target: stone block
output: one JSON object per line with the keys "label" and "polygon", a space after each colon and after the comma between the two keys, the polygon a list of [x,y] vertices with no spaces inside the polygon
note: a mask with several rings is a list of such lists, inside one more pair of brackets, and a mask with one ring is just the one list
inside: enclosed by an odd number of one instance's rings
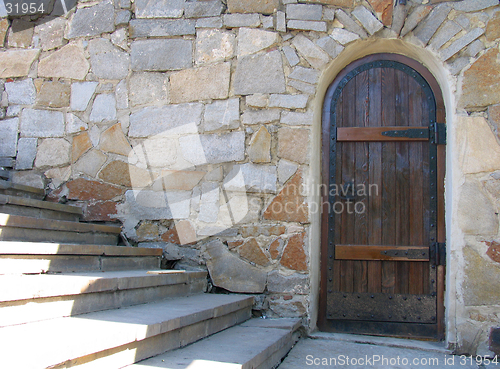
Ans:
{"label": "stone block", "polygon": [[309,96],[302,94],[295,95],[277,94],[273,94],[270,96],[269,107],[274,108],[298,109],[302,109],[306,107]]}
{"label": "stone block", "polygon": [[393,8],[393,0],[368,0],[370,4],[374,10],[377,16],[382,22],[385,26],[390,27],[392,22]]}
{"label": "stone block", "polygon": [[180,103],[212,99],[223,99],[228,98],[231,69],[230,63],[221,63],[193,69],[189,69],[174,73],[170,77],[170,99],[172,103]]}
{"label": "stone block", "polygon": [[467,109],[479,108],[500,103],[500,64],[498,60],[498,55],[499,51],[495,49],[491,49],[481,56],[469,69],[464,72],[463,90],[459,105]]}
{"label": "stone block", "polygon": [[458,209],[458,218],[461,229],[466,234],[485,236],[497,235],[499,226],[498,217],[495,213],[496,211],[491,201],[483,191],[480,184],[472,179],[468,179],[462,186],[459,198]]}
{"label": "stone block", "polygon": [[350,32],[346,30],[338,28],[334,28],[331,33],[330,36],[332,39],[343,45],[346,45],[358,39],[359,39],[359,37],[356,33]]}
{"label": "stone block", "polygon": [[207,266],[214,285],[223,288],[232,292],[251,293],[263,293],[265,288],[267,276],[265,272],[254,266],[240,259],[229,251],[225,245],[218,239],[214,239],[206,245],[206,251],[209,257],[207,260]]}
{"label": "stone block", "polygon": [[305,246],[304,240],[305,236],[305,233],[301,233],[299,234],[295,234],[290,237],[287,244],[284,249],[280,262],[281,265],[289,269],[300,271],[307,271],[307,257],[304,246]]}
{"label": "stone block", "polygon": [[249,110],[245,111],[242,116],[242,120],[243,124],[251,125],[258,124],[271,123],[271,122],[280,120],[280,111],[275,109],[273,110],[261,110],[253,111]]}
{"label": "stone block", "polygon": [[[18,170],[23,170],[32,169],[37,152],[37,148],[38,138],[20,138],[17,145],[17,153],[15,169]],[[1,147],[3,148],[4,144],[2,143]],[[0,137],[4,137],[3,133]],[[2,153],[1,156],[5,156]],[[16,138],[17,140],[17,133]]]}
{"label": "stone block", "polygon": [[335,12],[335,16],[337,20],[339,20],[342,25],[344,25],[345,29],[351,32],[358,34],[361,38],[365,38],[369,36],[368,35],[365,30],[354,21],[346,12],[341,9],[337,9]]}
{"label": "stone block", "polygon": [[250,95],[246,97],[245,101],[247,106],[259,108],[263,108],[267,107],[268,103],[268,95],[264,94],[253,94],[255,95]]}
{"label": "stone block", "polygon": [[265,266],[269,264],[269,260],[265,253],[264,253],[255,239],[256,238],[251,238],[246,241],[243,245],[239,247],[238,252],[241,257],[247,260],[255,265]]}
{"label": "stone block", "polygon": [[204,1],[187,2],[185,6],[184,15],[187,18],[193,18],[212,17],[220,15],[224,9],[224,7],[221,0],[202,0]]}
{"label": "stone block", "polygon": [[86,37],[99,35],[103,33],[109,33],[113,32],[115,28],[114,21],[115,16],[114,7],[111,0],[104,0],[96,5],[83,8],[78,8],[76,12],[68,25],[66,38],[70,39],[80,37]]}
{"label": "stone block", "polygon": [[419,5],[412,11],[405,21],[402,29],[400,34],[402,38],[403,37],[410,32],[425,19],[432,9],[432,6],[426,5]]}
{"label": "stone block", "polygon": [[288,20],[287,25],[288,29],[299,30],[308,31],[325,32],[327,31],[327,27],[326,22],[318,21],[314,21],[292,20]]}
{"label": "stone block", "polygon": [[494,41],[499,38],[500,38],[500,12],[496,12],[493,16],[488,22],[486,28],[485,35],[487,40],[490,41]]}
{"label": "stone block", "polygon": [[135,0],[135,12],[137,18],[178,18],[182,17],[184,11],[186,0]]}
{"label": "stone block", "polygon": [[192,223],[188,220],[181,220],[174,225],[170,230],[162,235],[162,240],[169,243],[179,245],[188,245],[193,244],[197,241],[195,228]]}
{"label": "stone block", "polygon": [[186,160],[194,165],[199,165],[209,163],[219,163],[244,160],[245,156],[245,132],[238,131],[219,135],[193,135],[181,137],[179,140],[182,155]]}
{"label": "stone block", "polygon": [[322,5],[304,4],[287,4],[286,7],[286,15],[288,19],[318,21],[322,19],[323,9]]}
{"label": "stone block", "polygon": [[9,104],[14,105],[30,105],[34,104],[36,97],[36,92],[34,84],[32,79],[25,79],[25,80],[13,82],[9,82],[5,83],[4,87],[8,97]]}
{"label": "stone block", "polygon": [[313,111],[307,111],[306,113],[292,112],[288,111],[284,111],[283,113],[282,111],[280,123],[294,126],[301,125],[312,125],[314,116]]}
{"label": "stone block", "polygon": [[205,176],[206,172],[200,171],[193,171],[171,170],[162,170],[160,179],[162,189],[167,190],[191,190],[198,185],[201,179]]}
{"label": "stone block", "polygon": [[428,17],[419,24],[414,30],[414,34],[424,45],[428,45],[427,44],[439,28],[447,18],[449,13],[450,13],[451,9],[447,4],[442,4],[435,7]]}
{"label": "stone block", "polygon": [[90,140],[89,136],[87,132],[82,132],[73,137],[71,155],[71,162],[73,163],[77,161],[82,155],[90,149],[92,148],[92,144]]}
{"label": "stone block", "polygon": [[207,104],[205,107],[204,120],[203,127],[204,131],[214,131],[220,129],[226,129],[226,130],[239,128],[240,124],[239,103],[239,97],[221,101],[216,101],[211,104]]}
{"label": "stone block", "polygon": [[178,19],[174,20],[168,19],[135,19],[130,21],[129,33],[131,38],[156,37],[167,37],[187,35],[195,35],[195,20],[190,20]]}
{"label": "stone block", "polygon": [[131,19],[131,14],[129,10],[121,10],[116,12],[115,23],[116,26],[125,25],[129,24],[129,23]]}
{"label": "stone block", "polygon": [[41,174],[31,171],[21,171],[12,173],[11,179],[12,183],[19,184],[32,187],[41,189],[45,189],[45,183],[44,179]]}
{"label": "stone block", "polygon": [[222,28],[223,23],[222,22],[222,18],[220,17],[210,17],[208,18],[201,18],[196,20],[196,24],[195,27],[198,28]]}
{"label": "stone block", "polygon": [[102,39],[94,39],[89,41],[88,47],[93,74],[99,78],[105,79],[118,80],[126,78],[128,74],[130,62],[129,54],[118,49],[109,41],[101,38]]}
{"label": "stone block", "polygon": [[66,133],[70,134],[79,132],[84,131],[88,129],[88,125],[75,115],[70,113],[69,112],[66,116]]}
{"label": "stone block", "polygon": [[301,66],[296,66],[293,70],[288,77],[292,79],[298,80],[304,82],[312,84],[316,84],[318,82],[319,78],[319,72],[313,69],[309,68],[305,68]]}
{"label": "stone block", "polygon": [[283,46],[282,50],[290,66],[293,67],[299,63],[301,61],[300,60],[293,48],[289,47],[291,46],[285,45],[287,46]]}
{"label": "stone block", "polygon": [[464,264],[465,266],[463,288],[464,304],[467,306],[481,306],[496,305],[500,296],[497,286],[500,281],[500,266],[487,260],[472,247],[468,245],[464,247]]}
{"label": "stone block", "polygon": [[78,111],[85,111],[97,87],[98,82],[76,82],[71,85],[71,93],[70,104],[71,110]]}
{"label": "stone block", "polygon": [[0,47],[4,47],[5,41],[6,36],[10,25],[9,21],[5,18],[2,18],[0,21]]}
{"label": "stone block", "polygon": [[202,191],[200,205],[200,210],[198,216],[198,220],[202,222],[209,223],[213,223],[217,222],[219,213],[220,203],[220,189],[218,183],[211,182],[207,182],[202,184]]}
{"label": "stone block", "polygon": [[192,67],[192,41],[181,39],[150,39],[148,40],[139,40],[131,43],[131,62],[133,71],[158,71],[177,70]]}
{"label": "stone block", "polygon": [[223,61],[230,58],[234,55],[236,36],[232,32],[215,29],[210,29],[206,30],[201,30],[197,32],[195,59],[198,64],[209,63]]}
{"label": "stone block", "polygon": [[330,57],[334,59],[335,58],[344,50],[344,47],[335,41],[334,41],[332,37],[330,37],[326,36],[319,39],[315,42],[317,46],[318,46],[326,52],[327,52]]}
{"label": "stone block", "polygon": [[177,159],[177,143],[176,139],[169,137],[162,137],[159,134],[158,136],[136,143],[133,149],[134,151],[129,160],[144,168],[168,168],[170,165],[174,164]]}
{"label": "stone block", "polygon": [[252,54],[275,45],[278,41],[278,34],[274,32],[257,29],[247,28],[240,28],[238,35],[238,48],[237,55],[240,56]]}
{"label": "stone block", "polygon": [[129,155],[132,148],[130,144],[124,134],[120,123],[118,123],[105,130],[101,135],[99,147],[102,151],[116,154],[125,156]]}
{"label": "stone block", "polygon": [[224,180],[224,187],[225,191],[243,192],[270,193],[276,193],[276,182],[277,180],[276,167],[269,165],[257,165],[249,163],[245,163],[247,164],[235,165]]}
{"label": "stone block", "polygon": [[470,58],[465,56],[457,58],[452,62],[448,64],[448,67],[452,75],[459,75],[462,70],[470,64]]}
{"label": "stone block", "polygon": [[84,221],[116,221],[117,209],[117,203],[114,201],[106,201],[104,202],[99,202],[87,204],[84,215]]}
{"label": "stone block", "polygon": [[268,16],[260,15],[262,26],[265,29],[273,29],[274,27],[274,16],[272,15]]}
{"label": "stone block", "polygon": [[133,107],[141,105],[145,105],[163,103],[164,105],[167,101],[167,88],[168,82],[167,77],[162,73],[145,72],[141,73],[136,73],[132,75],[129,81],[129,86],[130,94],[129,92],[130,105]]}
{"label": "stone block", "polygon": [[474,12],[486,9],[494,6],[498,6],[498,2],[495,0],[477,0],[473,1],[462,1],[454,2],[452,5],[455,10],[465,12]]}
{"label": "stone block", "polygon": [[314,95],[316,91],[315,87],[313,85],[299,81],[295,80],[289,80],[288,82],[288,86],[292,87],[300,92],[303,92],[310,95]]}
{"label": "stone block", "polygon": [[364,6],[360,5],[353,10],[351,14],[360,22],[370,35],[372,35],[379,31],[383,28],[383,24]]}
{"label": "stone block", "polygon": [[228,11],[231,13],[251,13],[272,14],[278,9],[279,5],[279,0],[227,0]]}
{"label": "stone block", "polygon": [[305,295],[309,293],[309,276],[304,274],[300,274],[296,273],[289,276],[283,275],[277,270],[272,270],[268,275],[267,288],[268,286],[268,292],[273,293],[279,293],[300,294]]}
{"label": "stone block", "polygon": [[485,49],[485,46],[481,40],[477,39],[467,46],[466,50],[465,51],[465,55],[467,55],[471,57],[476,57],[481,51]]}
{"label": "stone block", "polygon": [[354,0],[303,0],[303,2],[310,3],[320,3],[322,4],[335,6],[347,8],[352,8],[354,3]]}
{"label": "stone block", "polygon": [[78,179],[70,181],[65,185],[68,189],[68,199],[72,200],[87,201],[91,200],[96,201],[107,201],[124,194],[125,190],[119,187],[113,185],[101,183],[97,181],[89,180],[82,178],[78,178]]}
{"label": "stone block", "polygon": [[148,137],[159,134],[166,135],[172,135],[190,133],[198,133],[197,127],[200,123],[203,109],[203,105],[199,103],[189,103],[191,104],[170,105],[159,107],[148,107],[131,114],[130,118],[129,137]]}
{"label": "stone block", "polygon": [[22,108],[22,106],[18,105],[12,105],[8,107],[6,112],[6,114],[4,108],[2,111],[3,116],[8,118],[17,117],[20,115]]}
{"label": "stone block", "polygon": [[441,58],[446,61],[482,35],[483,35],[484,31],[482,28],[475,28],[454,42],[449,46],[446,49],[442,49],[440,53]]}
{"label": "stone block", "polygon": [[242,57],[238,59],[234,79],[234,93],[238,95],[248,95],[258,93],[282,93],[286,90],[282,58],[280,52],[276,50],[268,53]]}
{"label": "stone block", "polygon": [[65,131],[64,122],[64,116],[62,112],[45,110],[27,109],[23,109],[21,116],[20,127],[20,132],[22,137],[62,137]]}
{"label": "stone block", "polygon": [[126,187],[142,188],[152,183],[154,176],[150,171],[134,166],[122,161],[117,160],[111,162],[100,171],[98,178],[108,183]]}
{"label": "stone block", "polygon": [[38,147],[35,163],[35,167],[40,168],[42,167],[53,166],[51,167],[68,165],[71,160],[70,154],[71,150],[71,144],[64,139],[60,138],[48,138],[43,140]]}
{"label": "stone block", "polygon": [[278,176],[278,180],[279,184],[283,184],[287,182],[296,172],[298,168],[297,164],[284,159],[280,159],[278,163],[277,170]]}
{"label": "stone block", "polygon": [[69,107],[70,105],[71,86],[69,83],[61,81],[47,81],[42,84],[36,103],[40,106],[55,108]]}
{"label": "stone block", "polygon": [[127,82],[126,80],[121,80],[117,85],[115,91],[115,96],[117,104],[117,109],[127,109],[129,106],[129,97],[128,93]]}
{"label": "stone block", "polygon": [[0,121],[0,156],[11,157],[16,157],[18,144],[18,143],[19,118],[12,118],[6,120]]}
{"label": "stone block", "polygon": [[269,220],[304,223],[308,222],[309,214],[308,207],[303,196],[304,191],[303,186],[302,172],[299,170],[272,201],[263,213],[263,219]]}
{"label": "stone block", "polygon": [[263,125],[252,137],[248,148],[247,153],[250,159],[254,163],[269,163],[271,160],[271,155],[270,151],[271,145],[271,135]]}
{"label": "stone block", "polygon": [[33,63],[37,58],[39,54],[39,50],[34,49],[30,50],[15,50],[11,49],[4,51],[0,52],[0,78],[8,78],[23,77],[27,76]]}
{"label": "stone block", "polygon": [[276,30],[283,33],[287,32],[286,23],[286,17],[285,12],[279,11],[277,12],[276,21]]}
{"label": "stone block", "polygon": [[191,191],[170,191],[160,192],[144,190],[130,190],[125,193],[126,200],[125,204],[128,208],[131,216],[133,216],[137,219],[149,220],[168,219],[185,219],[189,217],[191,195]]}
{"label": "stone block", "polygon": [[258,27],[261,23],[260,19],[259,14],[223,14],[223,22],[225,26],[229,28],[248,27]]}
{"label": "stone block", "polygon": [[91,122],[100,123],[100,122],[113,121],[117,119],[116,110],[116,100],[114,94],[100,94],[96,96],[89,118]]}
{"label": "stone block", "polygon": [[29,48],[32,42],[34,31],[34,25],[31,23],[21,19],[13,19],[11,26],[8,33],[8,47],[13,48]]}
{"label": "stone block", "polygon": [[74,172],[78,173],[79,172],[86,174],[94,178],[107,160],[107,156],[98,150],[92,149],[81,157],[72,167]]}
{"label": "stone block", "polygon": [[454,21],[447,21],[441,28],[433,37],[431,43],[430,41],[430,46],[436,50],[438,50],[454,36],[463,29]]}
{"label": "stone block", "polygon": [[309,130],[305,129],[281,128],[278,132],[278,156],[281,158],[291,160],[301,164],[306,162],[309,145]]}
{"label": "stone block", "polygon": [[310,40],[303,35],[299,34],[294,38],[292,42],[295,47],[298,51],[309,63],[313,67],[319,69],[323,68],[329,61],[329,56],[324,51],[319,48]]}
{"label": "stone block", "polygon": [[69,44],[40,60],[38,67],[38,76],[46,78],[63,78],[81,80],[85,79],[90,66],[84,54],[83,48],[81,45],[73,44]]}

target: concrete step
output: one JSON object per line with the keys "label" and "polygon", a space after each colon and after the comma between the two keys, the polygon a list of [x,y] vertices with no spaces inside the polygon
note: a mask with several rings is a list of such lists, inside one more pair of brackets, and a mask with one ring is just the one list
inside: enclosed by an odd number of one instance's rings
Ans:
{"label": "concrete step", "polygon": [[9,181],[4,180],[0,180],[0,194],[10,195],[15,196],[24,197],[42,200],[45,198],[45,191],[42,189],[32,187],[13,183]]}
{"label": "concrete step", "polygon": [[83,213],[82,209],[78,207],[49,202],[40,200],[23,197],[0,194],[0,213],[47,219],[73,221],[78,222]]}
{"label": "concrete step", "polygon": [[141,270],[136,271],[105,272],[40,275],[8,275],[0,276],[0,327],[82,314],[103,310],[114,309],[156,301],[171,297],[186,296],[205,292],[207,283],[206,272],[193,272],[170,270]]}
{"label": "concrete step", "polygon": [[218,333],[186,347],[166,353],[126,367],[130,369],[146,369],[157,368],[180,369],[234,368],[249,369],[271,369],[276,367],[291,349],[299,337],[297,331],[300,326],[300,319],[252,319],[247,322]]}
{"label": "concrete step", "polygon": [[115,246],[68,244],[2,241],[0,245],[0,275],[11,274],[69,273],[73,272],[112,271],[139,269],[159,269],[161,260],[162,249]]}
{"label": "concrete step", "polygon": [[2,368],[66,368],[79,365],[83,368],[120,368],[167,351],[181,347],[249,319],[253,302],[253,296],[200,294],[192,296],[165,300],[153,303],[80,315],[76,317],[69,317],[0,328],[0,347],[2,347]]}
{"label": "concrete step", "polygon": [[121,231],[121,227],[116,225],[107,225],[82,223],[60,220],[56,220],[38,219],[33,217],[5,214],[7,213],[0,213],[0,241],[50,242],[67,243],[116,245],[118,241],[118,236]]}

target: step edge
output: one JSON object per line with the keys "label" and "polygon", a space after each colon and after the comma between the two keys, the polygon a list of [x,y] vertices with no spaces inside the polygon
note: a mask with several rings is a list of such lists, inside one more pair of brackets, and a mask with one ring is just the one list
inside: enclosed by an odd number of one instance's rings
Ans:
{"label": "step edge", "polygon": [[[129,246],[99,245],[78,244],[56,243],[33,242],[13,241],[0,241],[0,255],[67,255],[100,256],[160,256],[164,253],[162,249],[149,248],[145,248]],[[33,247],[42,250],[31,250]],[[77,248],[81,250],[72,250]],[[37,253],[34,251],[40,251]]]}
{"label": "step edge", "polygon": [[13,205],[26,207],[30,207],[40,209],[49,210],[68,213],[78,215],[83,215],[83,211],[80,207],[50,202],[42,200],[34,199],[25,197],[17,196],[10,195],[0,194],[0,205]]}
{"label": "step edge", "polygon": [[12,189],[26,192],[30,192],[36,194],[45,196],[45,190],[43,189],[33,187],[25,185],[13,183],[13,182],[2,180],[0,180],[0,189]]}

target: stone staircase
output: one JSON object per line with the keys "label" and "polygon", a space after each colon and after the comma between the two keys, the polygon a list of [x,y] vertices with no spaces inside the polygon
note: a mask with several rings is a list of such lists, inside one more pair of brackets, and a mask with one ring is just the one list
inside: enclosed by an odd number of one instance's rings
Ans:
{"label": "stone staircase", "polygon": [[297,340],[300,323],[299,319],[251,319],[253,296],[204,293],[207,286],[207,273],[199,271],[160,270],[162,250],[121,246],[117,246],[121,228],[112,224],[80,223],[81,210],[76,207],[43,201],[44,191],[0,180],[0,349],[0,367],[25,369],[48,368],[85,368],[108,369],[128,367],[137,368],[275,368]]}

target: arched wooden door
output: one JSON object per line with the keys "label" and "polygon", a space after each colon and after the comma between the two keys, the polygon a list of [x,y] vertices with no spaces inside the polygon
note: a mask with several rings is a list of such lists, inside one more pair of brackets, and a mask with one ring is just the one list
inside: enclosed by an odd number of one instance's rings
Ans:
{"label": "arched wooden door", "polygon": [[376,54],[356,61],[339,74],[330,87],[325,98],[323,114],[323,206],[320,307],[319,326],[322,330],[349,333],[414,337],[442,338],[444,330],[444,270],[445,258],[444,185],[446,131],[443,99],[438,84],[428,70],[414,60],[396,54]]}

